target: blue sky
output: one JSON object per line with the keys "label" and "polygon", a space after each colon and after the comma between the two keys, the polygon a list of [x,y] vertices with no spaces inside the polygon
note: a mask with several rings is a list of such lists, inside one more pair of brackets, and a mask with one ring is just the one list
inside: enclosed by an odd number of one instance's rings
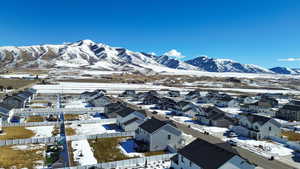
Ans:
{"label": "blue sky", "polygon": [[[121,46],[136,51],[154,52],[158,54],[162,54],[172,49],[179,51],[187,59],[201,55],[206,55],[216,58],[229,58],[244,63],[249,63],[267,67],[279,66],[300,67],[300,15],[300,0],[294,0],[183,0],[83,0],[11,0],[1,1],[0,20],[0,46],[15,45],[27,45],[71,42],[83,39],[90,39],[97,42],[102,42],[114,46]],[[277,60],[290,58],[289,61]]]}

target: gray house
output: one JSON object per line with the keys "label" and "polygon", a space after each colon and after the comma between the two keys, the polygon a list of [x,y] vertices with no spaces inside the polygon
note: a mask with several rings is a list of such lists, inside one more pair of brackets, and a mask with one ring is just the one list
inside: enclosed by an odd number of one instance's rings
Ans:
{"label": "gray house", "polygon": [[190,100],[196,99],[197,98],[201,96],[200,93],[200,91],[196,90],[192,91],[190,91],[187,95],[186,93],[185,99]]}
{"label": "gray house", "polygon": [[136,97],[136,91],[134,90],[126,90],[118,96],[122,97]]}
{"label": "gray house", "polygon": [[168,92],[168,96],[171,97],[180,97],[180,91],[178,91],[172,90]]}
{"label": "gray house", "polygon": [[158,103],[156,104],[156,108],[163,110],[168,110],[173,111],[171,110],[176,110],[178,106],[176,102],[177,101],[175,101],[172,99],[165,97],[161,98],[160,98]]}
{"label": "gray house", "polygon": [[255,114],[241,114],[239,118],[239,126],[232,127],[231,130],[235,131],[237,134],[253,138],[260,140],[261,139],[268,139],[271,137],[280,137],[281,135],[281,124],[275,120],[269,117],[259,115]]}
{"label": "gray house", "polygon": [[285,105],[276,112],[276,117],[279,118],[286,120],[293,120],[300,121],[300,105],[292,104],[290,103]]}
{"label": "gray house", "polygon": [[234,124],[235,122],[236,121],[232,118],[228,116],[227,116],[225,112],[215,107],[209,107],[204,109],[204,112],[202,112],[196,116],[198,121],[206,125],[210,125],[220,127],[229,127],[229,126]]}
{"label": "gray house", "polygon": [[121,110],[115,113],[118,115],[116,116],[117,120],[117,125],[121,127],[124,131],[135,131],[138,127],[139,125],[143,123],[146,116],[142,111],[132,109],[127,107],[127,108]]}
{"label": "gray house", "polygon": [[159,120],[155,118],[150,118],[152,119],[148,119],[140,125],[136,131],[135,138],[138,144],[138,149],[142,151],[159,151],[164,150],[168,148],[168,146],[175,148],[177,148],[181,145],[182,139],[182,132],[179,130],[172,124],[168,122]]}
{"label": "gray house", "polygon": [[98,96],[89,101],[90,104],[95,107],[102,107],[109,104],[113,102],[113,99],[107,96],[103,95],[99,96]]}
{"label": "gray house", "polygon": [[143,101],[142,101],[144,105],[148,105],[157,104],[159,103],[160,99],[157,95],[147,94],[148,95],[144,96]]}
{"label": "gray house", "polygon": [[9,116],[10,109],[11,111],[14,107],[11,105],[6,104],[2,103],[0,103],[0,116]]}
{"label": "gray house", "polygon": [[[200,139],[197,139],[192,142],[183,148],[179,150],[178,154],[171,158],[171,168],[176,169],[254,169],[256,166],[250,163],[238,155],[238,153],[233,149],[225,143],[215,144],[210,143]],[[221,146],[227,148],[221,148]]]}
{"label": "gray house", "polygon": [[172,111],[177,113],[175,114],[183,115],[191,117],[193,117],[198,114],[199,114],[204,111],[203,110],[201,107],[196,105],[191,102],[185,101],[180,101],[176,103],[178,104],[177,105],[176,109],[175,109]]}

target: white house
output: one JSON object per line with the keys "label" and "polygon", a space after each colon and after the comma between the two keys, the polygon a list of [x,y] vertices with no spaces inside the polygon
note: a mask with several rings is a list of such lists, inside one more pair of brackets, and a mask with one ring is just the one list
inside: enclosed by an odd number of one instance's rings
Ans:
{"label": "white house", "polygon": [[118,125],[125,131],[135,131],[138,127],[139,125],[143,123],[144,119],[146,118],[145,114],[136,110],[126,107],[126,108],[119,110],[121,111],[116,112],[117,116],[117,125]]}
{"label": "white house", "polygon": [[[239,156],[236,151],[229,147],[227,148],[232,150],[231,151],[224,149],[220,147],[222,145],[212,144],[200,139],[197,139],[192,142],[180,150],[179,150],[178,154],[171,159],[171,167],[175,169],[253,169],[257,166],[252,165],[247,161]],[[223,144],[225,143],[220,143]]]}
{"label": "white house", "polygon": [[239,126],[235,127],[231,129],[240,135],[257,139],[267,139],[271,137],[280,137],[281,133],[281,124],[275,120],[269,117],[259,115],[255,114],[243,114],[239,116]]}
{"label": "white house", "polygon": [[151,119],[148,119],[140,125],[136,131],[135,138],[136,141],[141,143],[138,148],[142,151],[159,151],[167,149],[168,147],[169,146],[173,148],[177,148],[181,146],[182,141],[182,132],[179,130],[174,126],[168,122],[157,119],[152,117]]}

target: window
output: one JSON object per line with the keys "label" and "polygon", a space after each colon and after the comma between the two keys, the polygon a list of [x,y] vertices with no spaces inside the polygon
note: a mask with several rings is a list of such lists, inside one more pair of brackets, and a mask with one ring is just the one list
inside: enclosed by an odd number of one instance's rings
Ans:
{"label": "window", "polygon": [[190,160],[189,164],[191,168],[192,166],[192,162]]}
{"label": "window", "polygon": [[271,127],[269,127],[269,131],[271,131]]}
{"label": "window", "polygon": [[184,160],[182,155],[181,158],[182,163],[184,163]]}
{"label": "window", "polygon": [[171,135],[168,135],[168,140],[171,140]]}

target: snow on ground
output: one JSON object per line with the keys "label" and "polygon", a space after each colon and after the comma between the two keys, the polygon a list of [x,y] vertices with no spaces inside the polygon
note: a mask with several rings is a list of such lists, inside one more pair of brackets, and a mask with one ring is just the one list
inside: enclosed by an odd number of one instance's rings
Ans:
{"label": "snow on ground", "polygon": [[54,126],[36,126],[32,127],[26,127],[26,129],[32,130],[35,134],[35,136],[31,138],[41,138],[48,137],[52,137],[52,131],[54,130]]}
{"label": "snow on ground", "polygon": [[[171,166],[171,161],[169,160],[167,161],[162,161],[148,162],[146,167],[145,164],[138,164],[134,166],[131,166],[125,168],[129,169],[137,169],[135,168],[142,169],[169,169]],[[124,169],[125,167],[119,167],[116,169]]]}
{"label": "snow on ground", "polygon": [[76,135],[90,135],[106,133],[113,133],[117,131],[115,130],[108,130],[100,124],[98,123],[92,123],[90,124],[82,124],[79,126],[76,124],[71,124],[71,128],[75,129],[76,133]]}
{"label": "snow on ground", "polygon": [[73,100],[65,104],[65,108],[85,108],[87,105],[87,103],[85,103],[81,100],[80,99],[78,100]]}
{"label": "snow on ground", "polygon": [[[36,75],[26,74],[2,74],[4,75],[0,75],[0,78],[25,78],[32,79],[36,77]],[[41,79],[44,79],[48,77],[48,75],[39,75],[40,80]]]}
{"label": "snow on ground", "polygon": [[170,118],[171,119],[177,122],[181,123],[188,122],[192,121],[192,118],[191,117],[181,116],[169,116]]}
{"label": "snow on ground", "polygon": [[221,127],[209,126],[203,126],[202,128],[206,131],[210,133],[224,133],[228,131],[230,129]]}
{"label": "snow on ground", "polygon": [[120,143],[120,145],[118,147],[122,152],[124,154],[127,156],[132,157],[137,156],[142,157],[144,156],[143,153],[140,153],[136,152],[134,148],[136,147],[135,143],[133,139],[128,139],[130,140],[126,140]]}
{"label": "snow on ground", "polygon": [[[244,137],[237,137],[235,138],[231,138],[231,140],[236,141],[238,145],[239,146],[243,148],[247,149],[260,155],[267,157],[273,156],[275,157],[282,156],[286,156],[290,155],[295,151],[291,149],[286,147],[282,144],[276,142],[264,141],[256,140]],[[225,141],[230,139],[226,138]]]}
{"label": "snow on ground", "polygon": [[104,89],[108,91],[108,92],[119,93],[123,92],[125,90],[142,90],[140,91],[147,90],[154,90],[167,89],[171,89],[182,90],[182,88],[176,88],[159,85],[147,84],[138,84],[118,83],[90,83],[70,82],[60,82],[56,85],[34,85],[33,88],[36,89],[38,93],[61,93],[62,91],[65,93],[81,93],[85,91],[93,91],[97,89]]}
{"label": "snow on ground", "polygon": [[32,150],[45,148],[45,144],[28,144],[24,145],[16,145],[12,146],[13,149],[18,150]]}
{"label": "snow on ground", "polygon": [[73,141],[72,140],[71,146],[73,150],[74,161],[78,162],[81,165],[88,165],[97,164],[97,162],[96,158],[95,158],[91,148],[87,139],[83,139],[85,140]]}
{"label": "snow on ground", "polygon": [[247,93],[275,93],[292,94],[300,94],[300,91],[292,90],[278,90],[262,89],[252,89],[236,88],[205,88],[205,90],[214,90],[226,92],[231,91]]}

